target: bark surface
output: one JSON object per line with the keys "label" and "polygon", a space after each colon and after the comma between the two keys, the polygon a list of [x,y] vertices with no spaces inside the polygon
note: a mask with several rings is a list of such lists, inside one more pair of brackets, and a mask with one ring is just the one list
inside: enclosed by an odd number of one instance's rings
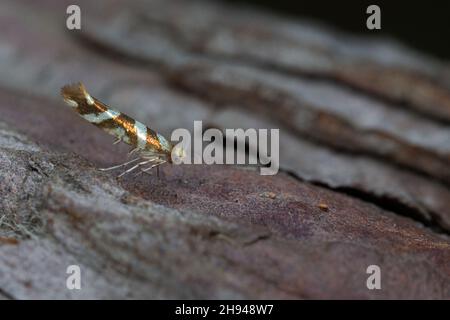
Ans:
{"label": "bark surface", "polygon": [[[277,298],[376,298],[450,299],[450,74],[448,64],[418,53],[393,41],[358,38],[310,22],[294,21],[250,8],[232,7],[213,1],[127,1],[80,1],[83,29],[71,32],[65,28],[66,10],[71,1],[7,1],[0,2],[0,211],[0,299],[57,298],[77,299],[112,298]],[[125,161],[129,147],[113,144],[114,138],[93,127],[65,106],[58,94],[62,84],[83,80],[92,95],[169,137],[173,128],[193,128],[193,120],[203,120],[206,126],[220,128],[280,128],[280,174],[262,177],[254,167],[216,165],[162,166],[159,180],[155,175],[127,176],[117,181],[115,173],[104,173],[97,169]],[[82,268],[82,290],[66,289],[67,267],[75,264]],[[366,268],[371,265],[381,266],[382,290],[368,290]]]}

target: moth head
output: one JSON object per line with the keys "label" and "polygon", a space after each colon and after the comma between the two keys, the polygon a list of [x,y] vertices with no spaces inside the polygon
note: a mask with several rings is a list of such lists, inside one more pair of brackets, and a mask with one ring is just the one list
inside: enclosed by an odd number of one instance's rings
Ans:
{"label": "moth head", "polygon": [[185,162],[188,158],[188,153],[184,146],[181,144],[177,144],[172,148],[171,157],[171,162],[175,164],[180,164],[185,163]]}

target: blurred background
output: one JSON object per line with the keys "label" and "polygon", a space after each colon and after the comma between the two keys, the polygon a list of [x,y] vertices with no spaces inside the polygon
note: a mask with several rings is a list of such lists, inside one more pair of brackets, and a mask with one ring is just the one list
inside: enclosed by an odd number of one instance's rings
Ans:
{"label": "blurred background", "polygon": [[[448,60],[450,56],[450,46],[446,40],[450,31],[450,1],[436,0],[427,3],[423,1],[408,1],[404,0],[392,1],[374,1],[362,0],[328,1],[321,0],[313,1],[298,1],[280,0],[276,1],[266,0],[223,0],[224,2],[244,4],[256,6],[298,19],[310,18],[330,24],[350,32],[367,36],[385,35],[401,40],[417,49]],[[365,29],[365,17],[366,8],[372,4],[380,5],[382,12],[382,30],[372,33]]]}

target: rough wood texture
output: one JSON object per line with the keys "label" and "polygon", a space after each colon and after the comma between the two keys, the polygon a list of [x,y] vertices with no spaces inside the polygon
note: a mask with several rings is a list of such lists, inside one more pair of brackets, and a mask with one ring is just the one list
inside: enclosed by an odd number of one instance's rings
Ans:
{"label": "rough wood texture", "polygon": [[[358,39],[309,23],[295,22],[247,8],[231,8],[215,2],[173,1],[127,2],[126,8],[121,1],[82,2],[82,31],[65,30],[65,8],[71,2],[57,1],[2,1],[0,5],[0,198],[0,299],[46,298],[424,298],[450,299],[450,79],[447,65],[411,51],[395,42]],[[118,179],[95,168],[116,164],[126,158],[127,146],[112,145],[113,139],[81,119],[61,102],[58,89],[65,83],[83,80],[94,95],[167,135],[176,127],[192,128],[193,120],[202,120],[210,126],[221,128],[281,128],[280,173],[276,176],[262,176],[252,168],[229,166],[163,166],[161,179],[152,176]],[[80,264],[82,271],[82,290],[69,291],[65,285],[67,265]],[[366,267],[379,264],[382,271],[382,291],[366,289]]]}

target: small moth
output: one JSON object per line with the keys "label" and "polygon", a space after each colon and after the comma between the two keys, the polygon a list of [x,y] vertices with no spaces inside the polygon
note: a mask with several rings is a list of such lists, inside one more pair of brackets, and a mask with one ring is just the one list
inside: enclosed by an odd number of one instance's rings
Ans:
{"label": "small moth", "polygon": [[[172,156],[173,146],[165,137],[149,128],[139,121],[135,120],[123,113],[114,110],[89,94],[83,84],[81,82],[64,86],[61,90],[61,94],[65,102],[77,112],[81,117],[117,138],[114,144],[118,143],[122,141],[134,147],[129,154],[137,153],[139,155],[134,159],[126,162],[109,168],[100,169],[106,171],[121,168],[130,165],[131,167],[122,172],[118,177],[120,177],[137,169],[141,170],[137,173],[144,173],[166,162],[172,163]],[[180,149],[175,149],[174,155],[182,157],[184,152]]]}

